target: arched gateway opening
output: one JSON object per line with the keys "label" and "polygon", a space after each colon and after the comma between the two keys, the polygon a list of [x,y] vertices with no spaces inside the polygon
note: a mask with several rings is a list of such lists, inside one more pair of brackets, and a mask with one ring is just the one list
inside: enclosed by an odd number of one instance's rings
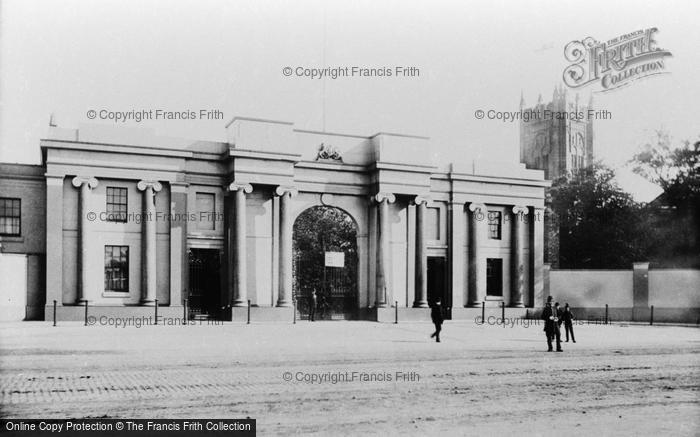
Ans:
{"label": "arched gateway opening", "polygon": [[294,294],[299,318],[308,320],[312,311],[312,290],[317,290],[315,320],[337,320],[358,318],[358,278],[357,225],[351,216],[339,208],[324,206],[316,206],[306,210],[297,217],[293,226]]}

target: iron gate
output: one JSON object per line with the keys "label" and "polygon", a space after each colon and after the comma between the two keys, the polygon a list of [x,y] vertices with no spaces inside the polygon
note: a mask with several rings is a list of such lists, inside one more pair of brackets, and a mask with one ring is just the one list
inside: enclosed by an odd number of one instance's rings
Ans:
{"label": "iron gate", "polygon": [[[351,320],[357,318],[358,300],[356,281],[348,281],[346,268],[324,266],[325,278],[318,286],[301,284],[300,275],[295,275],[294,294],[297,310],[297,318],[304,320],[309,320],[312,306],[312,292],[315,287],[317,296],[316,303],[316,313],[315,320]],[[295,265],[295,270],[304,269],[303,260],[297,259]]]}
{"label": "iron gate", "polygon": [[219,251],[214,249],[191,249],[189,252],[189,276],[188,305],[190,317],[201,315],[215,318],[220,317],[221,309],[220,301],[221,299],[220,287],[221,283],[220,271],[221,259]]}
{"label": "iron gate", "polygon": [[[356,319],[358,315],[357,257],[356,224],[349,215],[338,208],[320,206],[308,209],[299,216],[294,226],[294,251],[293,266],[294,282],[293,295],[296,305],[298,319],[309,320],[312,307],[312,290],[316,290],[316,320],[345,320]],[[335,255],[329,264],[328,254]]]}

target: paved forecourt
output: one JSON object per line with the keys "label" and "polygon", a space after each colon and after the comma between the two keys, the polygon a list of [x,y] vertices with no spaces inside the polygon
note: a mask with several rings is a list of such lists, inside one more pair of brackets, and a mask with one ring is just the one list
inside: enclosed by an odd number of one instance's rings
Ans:
{"label": "paved forecourt", "polygon": [[583,435],[603,430],[605,434],[651,434],[694,435],[700,427],[700,330],[693,327],[622,325],[576,325],[577,344],[563,342],[564,354],[547,353],[542,325],[519,320],[506,326],[446,321],[440,345],[430,340],[431,323],[318,322],[241,324],[229,323],[212,325],[119,327],[62,322],[56,328],[45,322],[0,324],[0,389],[2,417],[60,418],[65,417],[171,418],[185,417],[226,418],[256,417],[261,434],[315,433],[319,435],[359,433],[407,434],[505,431],[533,433],[548,433],[555,418],[561,430]]}

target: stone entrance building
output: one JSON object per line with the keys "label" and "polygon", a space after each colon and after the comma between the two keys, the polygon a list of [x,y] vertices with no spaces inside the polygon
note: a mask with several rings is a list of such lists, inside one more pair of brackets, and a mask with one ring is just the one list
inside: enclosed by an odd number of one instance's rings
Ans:
{"label": "stone entrance building", "polygon": [[42,166],[2,165],[0,180],[0,265],[14,257],[26,257],[24,289],[10,292],[14,305],[24,306],[27,318],[51,318],[55,299],[59,319],[82,319],[84,299],[96,314],[151,316],[157,298],[160,314],[182,317],[184,301],[201,308],[218,308],[217,317],[241,319],[250,300],[252,315],[258,319],[292,319],[292,305],[300,284],[295,279],[293,226],[299,214],[321,205],[340,209],[355,221],[357,255],[356,318],[392,321],[396,310],[405,318],[427,318],[427,306],[439,296],[454,318],[470,317],[470,307],[502,305],[519,308],[537,306],[542,303],[543,223],[544,188],[548,186],[542,171],[525,169],[525,165],[464,161],[440,168],[431,161],[436,146],[428,138],[382,133],[370,137],[298,130],[290,123],[237,117],[227,125],[228,142],[187,141],[150,135],[149,131],[91,126],[74,129],[53,128],[41,142]]}

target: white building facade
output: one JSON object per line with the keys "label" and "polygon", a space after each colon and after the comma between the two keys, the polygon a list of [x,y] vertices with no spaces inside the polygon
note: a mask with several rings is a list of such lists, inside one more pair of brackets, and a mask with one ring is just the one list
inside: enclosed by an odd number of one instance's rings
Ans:
{"label": "white building facade", "polygon": [[[45,249],[45,287],[27,305],[45,308],[44,318],[53,318],[54,300],[58,319],[82,319],[85,300],[92,314],[151,315],[156,302],[161,315],[182,316],[185,304],[220,309],[216,317],[234,321],[246,317],[249,305],[256,320],[292,320],[294,306],[300,295],[300,282],[295,276],[295,220],[307,209],[322,206],[338,209],[352,218],[356,228],[357,276],[353,294],[356,305],[349,319],[383,320],[428,318],[431,301],[440,298],[453,319],[470,317],[481,305],[520,308],[540,306],[542,299],[544,189],[548,186],[541,170],[527,170],[523,164],[455,163],[440,169],[431,162],[433,144],[428,138],[382,133],[370,137],[298,130],[290,123],[237,117],[227,126],[228,142],[198,142],[158,137],[123,129],[107,130],[89,125],[78,130],[55,128],[41,142],[45,188],[45,213]],[[21,199],[24,191],[10,191],[14,175],[0,181],[0,199]],[[22,253],[22,243],[4,243],[23,236],[2,236],[3,252]]]}

